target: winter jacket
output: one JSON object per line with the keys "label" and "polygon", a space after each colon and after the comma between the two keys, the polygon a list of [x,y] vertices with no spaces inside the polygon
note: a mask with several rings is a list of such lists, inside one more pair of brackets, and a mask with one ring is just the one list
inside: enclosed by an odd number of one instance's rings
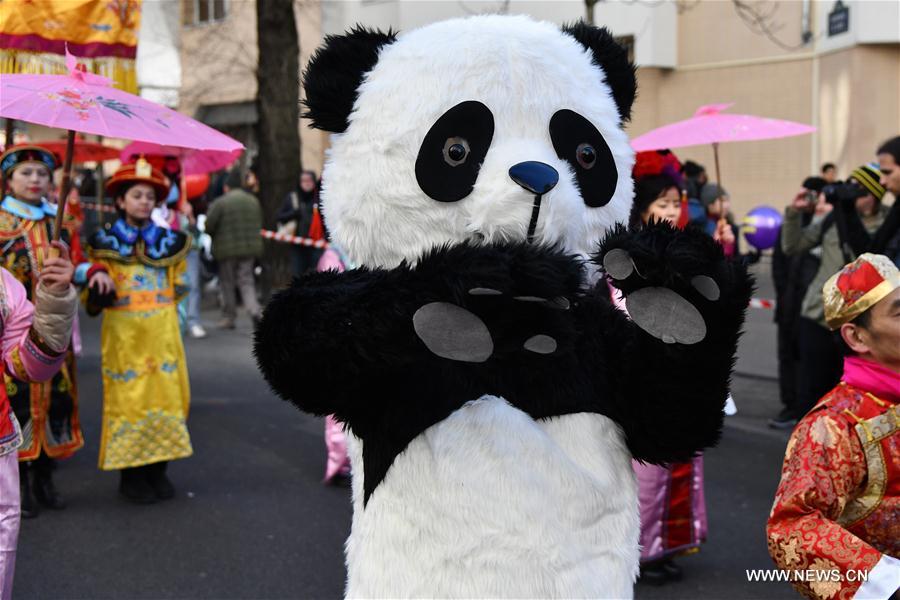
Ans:
{"label": "winter jacket", "polygon": [[212,254],[216,260],[235,258],[259,258],[263,251],[263,244],[260,232],[262,228],[262,212],[258,199],[253,195],[242,189],[235,189],[216,199],[211,205],[208,212],[205,229],[212,239]]}

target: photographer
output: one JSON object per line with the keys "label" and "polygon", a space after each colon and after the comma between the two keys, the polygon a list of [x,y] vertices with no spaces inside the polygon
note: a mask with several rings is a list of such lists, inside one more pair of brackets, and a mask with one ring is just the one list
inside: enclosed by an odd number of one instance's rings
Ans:
{"label": "photographer", "polygon": [[[789,256],[783,251],[781,241],[783,233],[779,231],[772,258],[772,273],[775,289],[776,305],[773,318],[777,326],[777,349],[780,398],[783,408],[778,415],[769,420],[769,426],[776,429],[791,429],[797,424],[798,372],[800,361],[798,326],[802,301],[819,268],[820,262],[818,255],[808,251]],[[824,178],[812,176],[805,179],[797,196],[804,196],[808,203],[800,207],[800,224],[805,228],[812,221],[819,196],[822,190],[828,183]]]}
{"label": "photographer", "polygon": [[900,135],[887,141],[878,148],[877,153],[881,175],[880,184],[894,195],[894,202],[891,210],[883,225],[876,234],[872,246],[872,252],[885,254],[900,268]]}
{"label": "photographer", "polygon": [[[805,190],[797,195],[786,211],[782,229],[782,250],[789,256],[811,252],[819,255],[820,267],[808,288],[801,304],[801,315],[797,326],[799,361],[797,373],[798,387],[795,418],[800,419],[821,396],[837,383],[841,373],[841,354],[825,324],[821,290],[827,279],[856,257],[856,253],[848,237],[859,238],[858,232],[863,231],[870,236],[877,231],[884,221],[888,210],[880,204],[886,189],[878,182],[882,174],[871,165],[863,165],[853,171],[847,183],[826,187],[813,204],[811,196]],[[803,214],[810,212],[814,215],[807,226],[802,225]]]}

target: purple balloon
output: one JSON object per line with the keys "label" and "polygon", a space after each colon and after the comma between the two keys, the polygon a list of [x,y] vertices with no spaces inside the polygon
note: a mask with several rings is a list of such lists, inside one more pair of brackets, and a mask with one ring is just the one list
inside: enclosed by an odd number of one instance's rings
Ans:
{"label": "purple balloon", "polygon": [[748,243],[760,251],[774,247],[782,222],[782,215],[778,210],[770,206],[763,205],[752,209],[743,220],[741,228]]}

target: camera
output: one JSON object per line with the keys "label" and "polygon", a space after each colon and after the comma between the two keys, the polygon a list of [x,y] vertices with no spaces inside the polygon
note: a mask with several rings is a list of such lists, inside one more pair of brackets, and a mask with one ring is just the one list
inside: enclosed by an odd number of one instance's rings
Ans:
{"label": "camera", "polygon": [[827,203],[835,205],[852,202],[858,198],[866,196],[869,192],[864,187],[853,181],[847,181],[828,185],[824,187],[822,191],[825,195]]}

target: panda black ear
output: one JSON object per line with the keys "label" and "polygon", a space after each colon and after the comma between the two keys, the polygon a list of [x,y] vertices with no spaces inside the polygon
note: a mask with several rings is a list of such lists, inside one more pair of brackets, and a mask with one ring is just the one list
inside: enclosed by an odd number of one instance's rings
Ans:
{"label": "panda black ear", "polygon": [[592,53],[594,62],[603,69],[606,75],[606,81],[610,88],[619,111],[622,121],[629,121],[631,116],[631,109],[636,96],[637,88],[635,66],[628,59],[627,50],[615,41],[614,37],[607,28],[599,28],[588,24],[580,20],[573,24],[563,26],[562,31],[572,36],[583,46]]}
{"label": "panda black ear", "polygon": [[349,125],[348,118],[358,95],[358,90],[365,74],[373,68],[377,62],[380,49],[396,40],[396,33],[388,29],[387,33],[358,25],[345,34],[328,36],[313,55],[303,76],[303,86],[307,95],[303,103],[307,110],[301,116],[311,119],[311,127],[335,133],[344,132]]}

